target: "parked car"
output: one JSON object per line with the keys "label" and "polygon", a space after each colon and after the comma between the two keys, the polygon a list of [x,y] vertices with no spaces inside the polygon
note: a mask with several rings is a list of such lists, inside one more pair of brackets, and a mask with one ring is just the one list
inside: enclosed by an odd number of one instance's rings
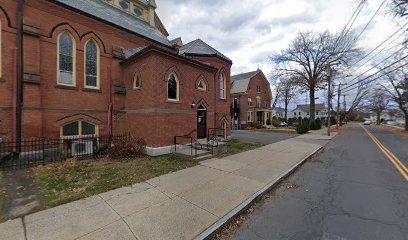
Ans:
{"label": "parked car", "polygon": [[363,123],[365,125],[371,125],[372,123],[372,121],[368,120]]}
{"label": "parked car", "polygon": [[281,122],[280,125],[280,127],[288,127],[288,124],[285,122]]}
{"label": "parked car", "polygon": [[292,127],[296,127],[300,124],[297,122],[293,122],[292,125]]}

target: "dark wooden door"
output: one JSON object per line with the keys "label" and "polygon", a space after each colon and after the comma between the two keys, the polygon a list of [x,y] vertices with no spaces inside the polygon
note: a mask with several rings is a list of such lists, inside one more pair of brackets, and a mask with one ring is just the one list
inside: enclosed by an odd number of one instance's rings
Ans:
{"label": "dark wooden door", "polygon": [[207,132],[207,123],[206,110],[198,110],[197,113],[197,138],[199,139],[203,139],[207,137],[206,130]]}

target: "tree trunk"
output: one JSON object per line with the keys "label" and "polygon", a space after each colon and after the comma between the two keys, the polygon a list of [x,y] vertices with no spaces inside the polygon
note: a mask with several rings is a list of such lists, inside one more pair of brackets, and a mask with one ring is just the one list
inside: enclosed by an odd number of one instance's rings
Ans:
{"label": "tree trunk", "polygon": [[377,123],[375,124],[380,125],[381,112],[377,112]]}
{"label": "tree trunk", "polygon": [[405,131],[408,131],[408,112],[404,114],[405,116]]}
{"label": "tree trunk", "polygon": [[310,87],[310,123],[314,122],[315,120],[315,87],[314,85]]}
{"label": "tree trunk", "polygon": [[285,101],[285,117],[284,115],[286,123],[288,122],[287,114],[288,112],[288,103],[289,102]]}

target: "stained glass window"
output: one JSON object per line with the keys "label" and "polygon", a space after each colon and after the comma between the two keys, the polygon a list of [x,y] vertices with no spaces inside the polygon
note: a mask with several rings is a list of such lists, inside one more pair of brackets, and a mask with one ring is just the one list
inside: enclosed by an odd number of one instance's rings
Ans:
{"label": "stained glass window", "polygon": [[73,80],[74,56],[73,58],[74,48],[74,43],[72,37],[66,32],[64,32],[60,35],[58,43],[59,49],[59,77],[58,82],[64,84],[68,85],[72,85],[74,84]]}
{"label": "stained glass window", "polygon": [[171,74],[171,75],[168,81],[168,99],[173,100],[178,100],[178,83],[174,74]]}
{"label": "stained glass window", "polygon": [[202,80],[200,80],[197,87],[199,90],[204,90],[205,92],[206,88],[206,85],[204,81]]}
{"label": "stained glass window", "polygon": [[86,86],[89,87],[97,88],[98,86],[98,50],[96,45],[93,41],[89,41],[86,46]]}

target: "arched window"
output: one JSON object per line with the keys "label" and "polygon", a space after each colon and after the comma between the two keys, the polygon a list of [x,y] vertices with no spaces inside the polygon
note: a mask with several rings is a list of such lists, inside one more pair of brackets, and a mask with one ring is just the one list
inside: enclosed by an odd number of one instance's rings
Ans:
{"label": "arched window", "polygon": [[202,91],[206,91],[207,89],[207,87],[205,81],[201,79],[201,81],[200,79],[197,85],[197,89]]}
{"label": "arched window", "polygon": [[97,126],[87,122],[80,120],[81,121],[76,121],[63,126],[61,130],[61,136],[64,138],[71,138],[96,135],[98,134],[98,128]]}
{"label": "arched window", "polygon": [[66,31],[59,34],[58,41],[58,73],[57,71],[58,79],[58,84],[71,86],[75,86],[75,43],[74,39],[71,34]]}
{"label": "arched window", "polygon": [[261,97],[258,96],[256,99],[257,103],[256,101],[256,106],[257,108],[261,108],[262,107],[261,102]]}
{"label": "arched window", "polygon": [[225,75],[223,74],[221,74],[220,79],[220,98],[222,99],[226,99],[226,86]]}
{"label": "arched window", "polygon": [[172,73],[169,78],[168,81],[168,100],[177,101],[179,100],[179,82],[175,74],[173,73]]}
{"label": "arched window", "polygon": [[141,78],[137,73],[134,78],[133,87],[135,89],[140,89],[142,86],[142,80]]}
{"label": "arched window", "polygon": [[89,40],[85,45],[85,88],[99,89],[100,87],[100,51],[98,46],[93,40]]}
{"label": "arched window", "polygon": [[221,124],[221,129],[224,136],[223,136],[225,140],[227,137],[227,128],[228,126],[226,122],[224,120]]}

